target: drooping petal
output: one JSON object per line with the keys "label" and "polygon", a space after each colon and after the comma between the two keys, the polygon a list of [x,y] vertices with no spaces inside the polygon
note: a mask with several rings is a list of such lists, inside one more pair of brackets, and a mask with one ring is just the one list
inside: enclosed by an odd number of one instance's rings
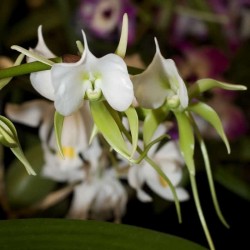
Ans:
{"label": "drooping petal", "polygon": [[99,71],[101,74],[101,86],[102,92],[107,101],[114,110],[121,111],[125,111],[132,103],[134,96],[133,85],[130,79],[125,62],[118,56],[114,54],[109,54],[99,59],[95,66],[95,70]]}
{"label": "drooping petal", "polygon": [[85,182],[77,186],[74,191],[74,195],[72,201],[67,217],[69,218],[76,219],[87,219],[90,208],[96,196],[99,186],[99,182],[92,182],[94,183]]}
{"label": "drooping petal", "polygon": [[30,74],[30,80],[33,87],[39,94],[48,99],[53,101],[54,99],[54,90],[51,79],[51,72],[48,70],[44,70],[46,71],[35,72]]}

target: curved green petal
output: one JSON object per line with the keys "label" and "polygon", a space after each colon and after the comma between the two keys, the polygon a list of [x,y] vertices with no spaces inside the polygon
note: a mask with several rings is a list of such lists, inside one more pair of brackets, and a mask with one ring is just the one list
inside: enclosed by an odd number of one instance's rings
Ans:
{"label": "curved green petal", "polygon": [[247,88],[246,86],[235,84],[230,84],[218,81],[213,79],[207,78],[205,79],[201,79],[197,81],[188,89],[189,97],[190,99],[199,95],[204,92],[209,90],[213,88],[220,88],[228,90],[232,90],[237,91],[242,90],[246,90]]}
{"label": "curved green petal", "polygon": [[175,118],[176,116],[178,126],[179,134],[179,142],[181,151],[188,169],[190,174],[195,176],[195,166],[193,157],[194,155],[195,142],[194,137],[193,130],[189,119],[185,112],[174,112]]}
{"label": "curved green petal", "polygon": [[94,122],[98,129],[112,148],[123,156],[128,159],[130,156],[129,149],[128,151],[127,145],[117,124],[112,116],[109,111],[105,104],[105,102],[100,102],[96,101],[94,102],[90,102],[90,107]]}
{"label": "curved green petal", "polygon": [[213,109],[208,105],[204,103],[200,102],[190,105],[188,109],[193,112],[197,114],[212,125],[216,130],[219,135],[224,142],[226,146],[229,155],[230,151],[230,146],[227,138],[225,134],[224,129],[222,125],[221,121],[214,109]]}

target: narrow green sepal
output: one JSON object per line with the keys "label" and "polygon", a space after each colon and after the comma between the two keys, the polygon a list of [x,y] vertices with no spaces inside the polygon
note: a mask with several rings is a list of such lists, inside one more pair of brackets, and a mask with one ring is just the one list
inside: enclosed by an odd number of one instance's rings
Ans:
{"label": "narrow green sepal", "polygon": [[195,143],[193,131],[189,118],[185,112],[174,112],[174,114],[177,120],[179,135],[179,139],[180,149],[183,156],[189,172],[191,175],[195,175],[195,166],[193,156],[194,158],[194,153]]}
{"label": "narrow green sepal", "polygon": [[137,113],[135,109],[136,108],[130,107],[125,111],[126,116],[127,116],[131,133],[132,143],[132,150],[130,155],[131,159],[136,151],[138,143],[139,126],[139,122]]}
{"label": "narrow green sepal", "polygon": [[54,62],[40,55],[39,54],[29,50],[27,50],[19,46],[15,45],[11,46],[11,49],[16,50],[21,53],[36,60],[37,61],[39,61],[50,66],[51,66],[55,63]]}
{"label": "narrow green sepal", "polygon": [[149,144],[159,124],[165,119],[168,114],[168,110],[167,107],[161,107],[161,108],[153,110],[149,110],[146,114],[143,127],[143,138],[144,144],[145,146]]}
{"label": "narrow green sepal", "polygon": [[115,52],[118,55],[122,58],[124,58],[126,53],[127,48],[128,34],[128,17],[126,13],[123,16],[122,26],[120,40],[117,48]]}
{"label": "narrow green sepal", "polygon": [[11,150],[19,160],[22,163],[26,169],[29,175],[36,175],[35,171],[34,171],[24,154],[19,144],[17,147],[10,148]]}
{"label": "narrow green sepal", "polygon": [[225,144],[229,155],[230,153],[230,146],[220,119],[215,110],[213,109],[208,105],[204,103],[200,102],[190,105],[188,109],[193,112],[197,114],[212,125],[215,129]]}
{"label": "narrow green sepal", "polygon": [[56,139],[58,150],[60,155],[64,158],[64,155],[61,142],[61,138],[63,126],[64,120],[64,116],[59,113],[56,111],[55,110],[54,119],[54,127]]}
{"label": "narrow green sepal", "polygon": [[203,158],[205,166],[205,168],[208,180],[211,195],[215,210],[220,220],[224,225],[224,226],[228,228],[230,227],[226,220],[225,219],[220,208],[219,203],[217,197],[215,188],[213,178],[211,167],[209,157],[207,150],[206,145],[201,135],[198,127],[195,123],[195,120],[194,120],[191,115],[190,119],[191,118],[193,125],[196,137],[198,140]]}
{"label": "narrow green sepal", "polygon": [[109,144],[112,148],[124,157],[128,159],[130,158],[130,153],[128,149],[127,144],[124,139],[120,130],[115,120],[109,111],[109,110],[106,106],[104,101],[96,101],[94,102],[90,102],[90,108],[94,122],[101,133],[105,139]]}
{"label": "narrow green sepal", "polygon": [[231,90],[238,91],[247,90],[247,87],[243,85],[239,85],[226,83],[215,80],[213,79],[208,78],[204,79],[201,79],[197,81],[188,89],[189,97],[190,99],[199,95],[204,92],[214,88],[221,88],[227,90]]}
{"label": "narrow green sepal", "polygon": [[99,132],[97,126],[94,124],[92,129],[89,141],[89,145],[92,143],[95,137],[98,133]]}

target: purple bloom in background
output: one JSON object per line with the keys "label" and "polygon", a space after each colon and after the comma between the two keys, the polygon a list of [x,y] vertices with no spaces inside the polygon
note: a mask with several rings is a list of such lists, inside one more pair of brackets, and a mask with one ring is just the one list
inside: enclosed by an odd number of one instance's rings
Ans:
{"label": "purple bloom in background", "polygon": [[116,38],[115,34],[119,34],[122,26],[122,22],[123,14],[128,13],[129,25],[128,44],[132,44],[135,39],[136,13],[136,9],[132,4],[130,0],[82,0],[79,4],[76,15],[76,21],[79,28],[83,27],[99,38],[110,39],[114,39]]}
{"label": "purple bloom in background", "polygon": [[229,58],[219,49],[215,47],[209,46],[195,47],[188,43],[181,43],[179,48],[183,56],[177,58],[176,61],[181,74],[185,80],[192,82],[196,81],[197,79],[206,78],[208,77],[222,80],[225,73],[229,66]]}
{"label": "purple bloom in background", "polygon": [[209,3],[214,11],[219,14],[227,17],[227,22],[223,30],[225,33],[230,45],[232,49],[238,48],[240,44],[242,41],[250,36],[249,24],[250,22],[250,9],[249,11],[250,4],[250,0],[233,0],[229,1],[221,0],[210,0]]}

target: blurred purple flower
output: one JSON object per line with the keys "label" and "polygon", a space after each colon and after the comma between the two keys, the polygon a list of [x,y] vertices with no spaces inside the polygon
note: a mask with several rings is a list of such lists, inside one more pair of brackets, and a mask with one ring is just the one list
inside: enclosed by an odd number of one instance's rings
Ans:
{"label": "blurred purple flower", "polygon": [[197,48],[187,43],[183,43],[179,48],[184,56],[177,58],[176,61],[181,74],[185,80],[192,82],[196,81],[198,79],[204,78],[208,77],[218,79],[223,79],[223,76],[229,66],[229,59],[222,51],[215,47],[209,46],[203,46]]}
{"label": "blurred purple flower", "polygon": [[108,39],[116,39],[116,34],[120,34],[122,23],[123,14],[127,12],[129,20],[129,25],[128,44],[132,44],[135,39],[136,13],[136,9],[132,4],[130,0],[81,0],[77,9],[76,18],[77,26],[81,28],[83,27],[99,38]]}
{"label": "blurred purple flower", "polygon": [[[226,16],[228,19],[223,30],[224,31],[227,38],[228,38],[229,44],[233,49],[237,48],[240,44],[245,38],[249,37],[250,33],[249,28],[248,30],[249,25],[250,11],[249,9],[250,5],[250,1],[248,0],[233,0],[229,1],[219,0],[210,0],[209,3],[214,11],[219,14],[222,15]],[[247,25],[247,30],[246,28]]]}
{"label": "blurred purple flower", "polygon": [[[249,27],[250,23],[250,0],[232,0],[228,1],[224,0],[211,0],[207,1],[208,7],[212,10],[214,15],[214,19],[221,25],[221,30],[224,36],[227,40],[229,47],[232,50],[229,52],[234,52],[240,45],[245,40],[250,37],[250,31]],[[195,40],[199,42],[207,41],[209,34],[207,23],[202,17],[186,15],[183,8],[183,12],[176,15],[172,26],[172,36],[171,41],[173,45],[178,48],[181,43],[190,41],[191,40]],[[212,20],[207,22],[214,22]],[[208,8],[208,12],[210,11]]]}

